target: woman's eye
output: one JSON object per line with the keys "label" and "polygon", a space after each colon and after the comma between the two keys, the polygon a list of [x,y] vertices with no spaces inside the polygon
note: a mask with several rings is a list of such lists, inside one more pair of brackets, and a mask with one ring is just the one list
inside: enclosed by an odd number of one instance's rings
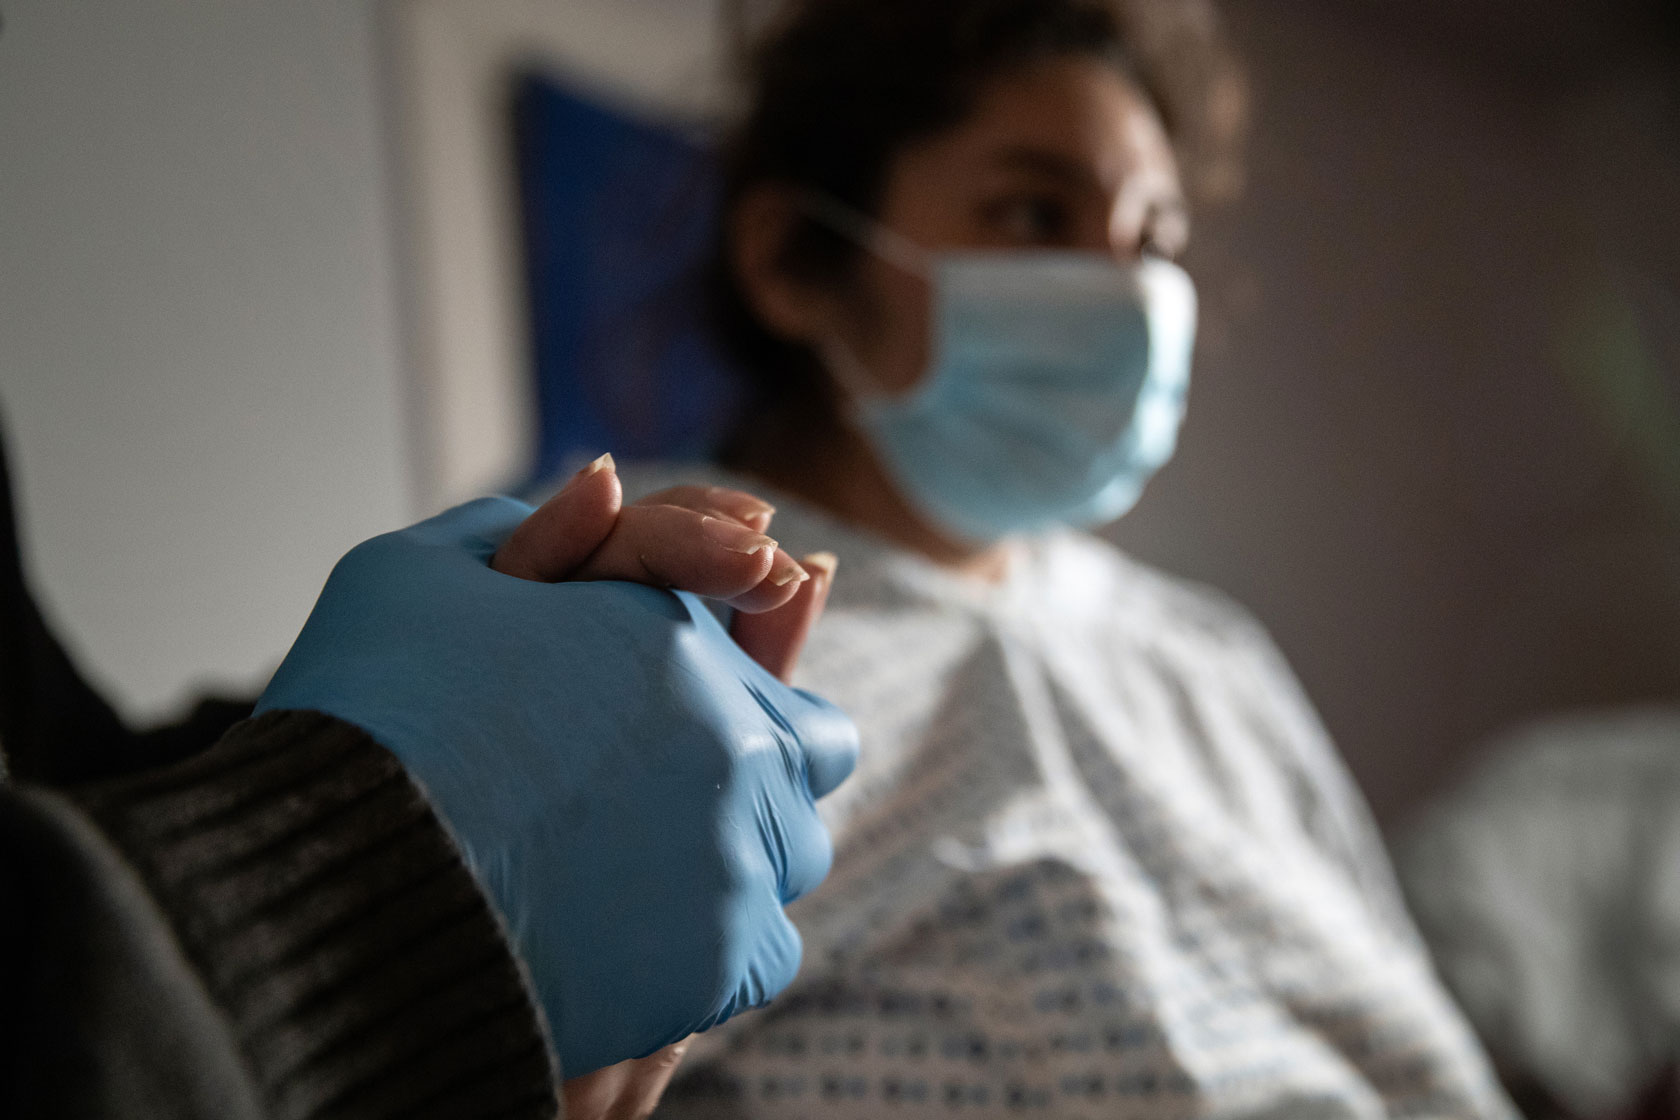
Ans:
{"label": "woman's eye", "polygon": [[1056,243],[1066,238],[1069,221],[1066,207],[1056,200],[1043,197],[1025,197],[1006,200],[992,207],[992,221],[1001,233],[1013,243],[1034,245]]}

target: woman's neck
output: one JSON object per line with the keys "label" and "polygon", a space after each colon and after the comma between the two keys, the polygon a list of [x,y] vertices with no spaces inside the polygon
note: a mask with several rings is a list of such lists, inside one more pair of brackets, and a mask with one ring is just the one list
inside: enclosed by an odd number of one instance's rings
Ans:
{"label": "woman's neck", "polygon": [[754,436],[739,443],[727,464],[822,509],[840,519],[915,552],[955,574],[983,582],[1000,583],[1007,575],[1011,550],[1006,542],[980,545],[943,533],[908,504],[863,437],[847,424],[835,421],[823,423],[774,423],[755,427]]}

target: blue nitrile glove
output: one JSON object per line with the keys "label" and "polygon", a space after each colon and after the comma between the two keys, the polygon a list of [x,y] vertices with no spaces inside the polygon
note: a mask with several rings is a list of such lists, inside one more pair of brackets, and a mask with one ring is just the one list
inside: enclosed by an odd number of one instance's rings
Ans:
{"label": "blue nitrile glove", "polygon": [[487,566],[498,544],[531,509],[511,499],[484,499],[356,547],[335,567],[307,624],[258,704],[258,711],[311,708],[358,725],[398,757],[425,790],[502,912],[543,1004],[567,1078],[645,1054],[770,1000],[795,976],[802,944],[781,906],[815,887],[830,867],[831,844],[813,803],[849,775],[857,754],[856,730],[843,713],[815,696],[787,687],[748,658],[697,598],[623,582],[537,584],[494,572]]}

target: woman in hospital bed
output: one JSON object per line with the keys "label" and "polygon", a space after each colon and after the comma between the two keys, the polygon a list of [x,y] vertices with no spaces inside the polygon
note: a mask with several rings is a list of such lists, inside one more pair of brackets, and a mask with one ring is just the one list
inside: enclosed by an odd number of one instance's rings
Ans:
{"label": "woman in hospital bed", "polygon": [[684,1117],[944,1115],[1381,1117],[1495,1117],[1512,1115],[1481,1051],[1437,981],[1397,893],[1369,815],[1294,680],[1257,624],[1224,597],[1139,565],[1081,530],[1122,515],[1172,448],[1184,400],[1195,318],[1194,288],[1174,260],[1186,245],[1188,197],[1227,182],[1240,99],[1208,8],[1196,0],[814,0],[794,4],[758,46],[747,112],[730,144],[716,288],[720,325],[759,395],[718,468],[626,469],[631,491],[698,482],[747,488],[777,505],[770,531],[795,555],[820,547],[840,557],[827,614],[806,647],[796,681],[832,698],[859,722],[864,750],[858,773],[822,805],[837,842],[830,880],[790,911],[806,943],[801,979],[769,1009],[698,1037],[659,1114]]}

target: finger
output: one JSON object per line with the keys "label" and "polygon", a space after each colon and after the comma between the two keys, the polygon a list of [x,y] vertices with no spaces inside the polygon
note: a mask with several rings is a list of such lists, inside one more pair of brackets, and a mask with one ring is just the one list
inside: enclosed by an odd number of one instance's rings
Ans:
{"label": "finger", "polygon": [[775,540],[735,522],[673,505],[626,506],[606,539],[572,575],[579,580],[624,580],[687,591],[707,597],[729,600],[749,592],[767,580],[791,597],[789,585],[807,578],[804,570],[778,549]]}
{"label": "finger", "polygon": [[775,510],[773,506],[750,494],[729,488],[713,486],[684,485],[670,488],[648,495],[632,504],[639,505],[676,505],[703,513],[734,520],[760,533],[767,532]]}
{"label": "finger", "polygon": [[619,1101],[631,1079],[634,1059],[562,1081],[564,1116],[586,1120],[610,1120]]}
{"label": "finger", "polygon": [[838,787],[855,770],[859,752],[859,734],[856,726],[844,712],[828,701],[806,690],[792,689],[795,699],[786,703],[782,711],[794,727],[804,751],[807,781],[812,797],[820,799]]}
{"label": "finger", "polygon": [[644,1058],[627,1060],[582,1076],[566,1079],[562,1084],[566,1116],[575,1120],[639,1120],[652,1115],[660,1097],[687,1051],[690,1040],[685,1039]]}
{"label": "finger", "polygon": [[[655,492],[634,504],[667,504],[692,509],[703,514],[735,521],[759,532],[767,532],[775,510],[770,504],[747,492],[719,486],[682,485]],[[741,595],[727,599],[727,604],[740,613],[755,614],[778,609],[794,597],[801,579],[795,570],[799,566],[788,553],[782,551],[777,553],[769,578]],[[793,582],[786,582],[782,576],[793,573]]]}
{"label": "finger", "polygon": [[731,635],[738,645],[763,667],[783,681],[788,683],[808,635],[825,606],[833,580],[838,560],[831,552],[818,552],[805,557],[802,564],[811,577],[796,588],[794,594],[781,604],[762,613],[738,613],[732,621]]}
{"label": "finger", "polygon": [[[735,992],[718,1014],[713,1026],[719,1025],[740,1014],[766,1006],[792,983],[797,975],[803,952],[802,938],[797,929],[781,909],[779,892],[769,894],[767,900],[776,903],[766,908],[764,921],[758,929],[755,949],[750,964],[738,981]],[[772,885],[766,881],[764,889],[774,892]]]}
{"label": "finger", "polygon": [[[808,575],[803,566],[784,551],[778,550],[772,565],[770,577],[755,587],[740,595],[728,599],[727,603],[739,614],[757,614],[778,610],[790,602],[808,582]],[[789,582],[778,583],[782,573],[791,573],[793,578]]]}
{"label": "finger", "polygon": [[652,1116],[664,1091],[685,1057],[690,1045],[690,1039],[683,1039],[646,1058],[637,1060],[639,1090],[633,1102],[632,1115],[637,1120]]}
{"label": "finger", "polygon": [[779,885],[781,901],[784,905],[794,902],[817,888],[827,876],[832,866],[833,854],[832,838],[813,804],[804,802],[782,816],[781,825],[788,839],[782,880]]}
{"label": "finger", "polygon": [[550,582],[566,579],[608,538],[621,511],[622,489],[611,454],[601,456],[577,473],[563,488],[523,521],[500,547],[490,563],[494,570],[523,579]]}
{"label": "finger", "polygon": [[[652,493],[632,504],[632,508],[652,506],[678,506],[707,516],[737,523],[762,534],[767,528],[774,513],[774,507],[750,493],[726,487],[694,485],[680,485]],[[784,551],[778,551],[773,558],[769,575],[757,585],[734,597],[715,593],[738,612],[751,614],[778,609],[793,598],[806,575],[796,561]],[[686,590],[694,590],[679,583],[674,585]]]}

